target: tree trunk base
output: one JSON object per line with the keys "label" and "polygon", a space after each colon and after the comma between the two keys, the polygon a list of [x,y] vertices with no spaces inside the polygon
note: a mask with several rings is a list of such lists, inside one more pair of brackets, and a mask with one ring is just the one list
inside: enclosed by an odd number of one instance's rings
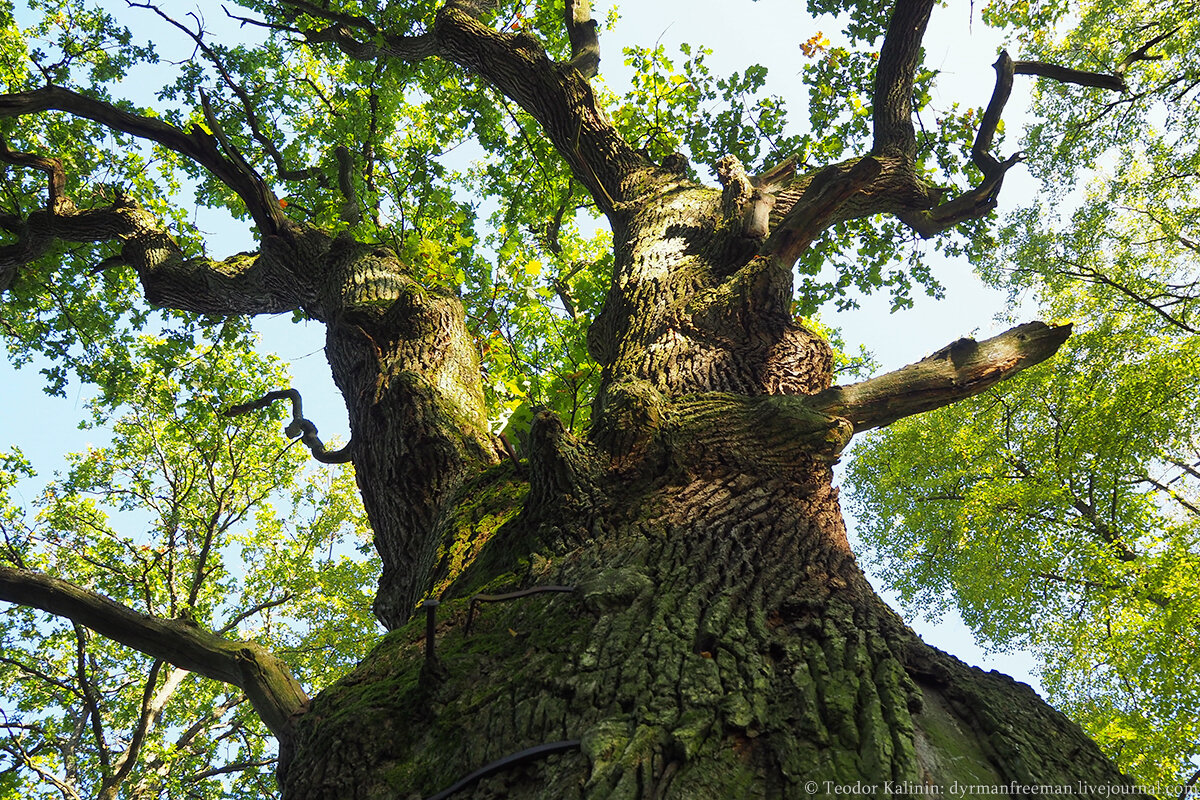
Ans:
{"label": "tree trunk base", "polygon": [[[502,764],[452,795],[463,798],[805,798],[855,792],[875,795],[963,793],[964,786],[1008,787],[1097,785],[1130,786],[1078,727],[1050,708],[1027,686],[971,668],[924,643],[875,595],[849,551],[828,466],[814,462],[788,475],[767,479],[736,473],[607,486],[604,494],[623,502],[555,516],[528,508],[495,532],[474,561],[489,568],[461,572],[441,597],[433,659],[427,658],[424,613],[387,636],[360,668],[320,695],[299,722],[295,756],[281,775],[286,800],[430,798],[493,762],[539,745],[563,743],[536,756]],[[470,609],[469,596],[541,584],[573,585],[575,592],[531,594]],[[475,539],[497,510],[458,518],[450,546]],[[510,467],[495,468],[495,485],[512,488]],[[476,483],[467,488],[485,506],[487,494]],[[506,489],[499,494],[515,504],[522,499]]]}

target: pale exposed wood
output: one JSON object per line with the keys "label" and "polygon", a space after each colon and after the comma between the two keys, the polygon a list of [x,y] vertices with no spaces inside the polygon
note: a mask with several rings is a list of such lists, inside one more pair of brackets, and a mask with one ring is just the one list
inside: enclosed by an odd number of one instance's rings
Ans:
{"label": "pale exposed wood", "polygon": [[995,337],[980,342],[967,338],[960,339],[920,361],[897,370],[859,383],[834,387],[812,396],[809,406],[815,410],[849,419],[856,433],[872,428],[885,426],[899,419],[938,408],[980,393],[1020,371],[1045,360],[1056,352],[1071,333],[1071,325],[1050,326],[1040,322],[1030,322],[1011,329]]}

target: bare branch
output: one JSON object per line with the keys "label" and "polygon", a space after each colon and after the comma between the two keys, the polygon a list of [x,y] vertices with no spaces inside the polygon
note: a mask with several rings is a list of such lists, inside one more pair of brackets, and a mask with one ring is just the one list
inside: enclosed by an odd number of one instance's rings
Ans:
{"label": "bare branch", "polygon": [[315,458],[323,463],[347,463],[353,461],[353,441],[337,451],[329,451],[318,437],[316,425],[303,417],[301,396],[298,390],[290,388],[271,392],[259,399],[231,407],[224,412],[225,416],[230,417],[241,415],[257,409],[264,408],[280,400],[290,400],[292,404],[293,419],[284,430],[289,437],[298,437],[311,451]]}
{"label": "bare branch", "polygon": [[969,338],[960,339],[922,360],[893,372],[851,385],[833,387],[810,397],[809,406],[815,410],[848,419],[853,424],[855,433],[872,428],[885,426],[901,418],[935,409],[980,393],[1018,372],[1047,359],[1056,352],[1070,334],[1071,325],[1049,326],[1039,321],[1018,326],[981,343]]}
{"label": "bare branch", "polygon": [[308,697],[283,662],[255,642],[226,640],[193,624],[145,615],[94,592],[45,574],[0,566],[0,600],[37,608],[87,627],[122,644],[206,677],[234,685],[244,690],[264,723],[280,739],[290,739],[293,716],[307,709]]}
{"label": "bare branch", "polygon": [[994,65],[997,75],[994,92],[982,116],[972,150],[972,160],[983,174],[983,179],[977,186],[953,199],[930,210],[906,210],[896,215],[909,227],[923,237],[932,237],[963,221],[982,217],[993,210],[1006,172],[1023,158],[1019,152],[1002,161],[990,152],[1002,113],[1011,94],[1014,74],[1036,75],[1079,85],[1126,91],[1122,77],[1069,69],[1039,62],[1013,61],[1006,51],[1002,51]]}
{"label": "bare branch", "polygon": [[1100,88],[1124,93],[1129,89],[1120,74],[1107,74],[1078,70],[1036,61],[1015,61],[1013,65],[1014,74],[1039,76],[1065,83],[1070,83],[1086,87]]}

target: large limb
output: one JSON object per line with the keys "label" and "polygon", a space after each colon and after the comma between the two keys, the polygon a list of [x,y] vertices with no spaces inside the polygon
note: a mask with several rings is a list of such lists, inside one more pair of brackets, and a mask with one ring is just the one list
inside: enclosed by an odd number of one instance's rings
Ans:
{"label": "large limb", "polygon": [[294,717],[307,708],[308,697],[282,661],[256,643],[225,639],[188,622],[148,616],[82,587],[41,573],[0,566],[0,600],[39,609],[70,620],[122,644],[187,670],[243,689],[267,728],[284,742],[290,738]]}
{"label": "large limb", "polygon": [[893,372],[854,384],[833,387],[806,399],[811,409],[849,420],[856,433],[873,428],[885,426],[902,418],[932,410],[980,393],[1020,371],[1046,360],[1056,352],[1070,334],[1071,325],[1050,326],[1040,322],[1031,322],[1013,328],[995,337],[980,342],[967,338],[960,339],[923,359]]}
{"label": "large limb", "polygon": [[[540,44],[527,34],[498,32],[451,4],[439,12],[435,28],[440,55],[468,69],[488,81],[538,121],[549,139],[606,214],[611,214],[638,189],[633,178],[652,164],[622,137],[598,105],[586,76],[573,64],[560,64],[549,59]],[[583,24],[575,15],[584,13],[583,4],[575,4],[570,29],[578,30]],[[586,62],[586,51],[581,49],[576,53]]]}
{"label": "large limb", "polygon": [[254,221],[264,235],[279,234],[293,225],[283,213],[278,198],[236,150],[222,147],[215,131],[210,133],[196,126],[185,132],[161,120],[130,113],[107,103],[58,86],[46,86],[41,88],[24,92],[0,95],[0,118],[21,116],[56,110],[99,123],[107,128],[157,143],[190,159],[207,170],[236,193],[245,203]]}
{"label": "large limb", "polygon": [[920,59],[922,42],[935,0],[897,0],[880,53],[875,82],[873,101],[874,155],[898,156],[910,161],[916,154],[916,141],[912,118],[912,103],[915,75]]}
{"label": "large limb", "polygon": [[[0,218],[0,225],[17,239],[13,243],[0,247],[0,294],[10,288],[21,267],[46,254],[57,241],[84,243],[118,241],[122,243],[121,257],[115,260],[132,265],[139,274],[147,300],[155,305],[206,314],[242,314],[279,313],[302,307],[311,301],[313,289],[285,264],[295,259],[241,253],[221,261],[204,258],[187,258],[157,219],[150,213],[120,195],[109,205],[80,211],[64,193],[66,180],[61,159],[11,151],[0,139],[0,161],[46,172],[48,185],[46,206],[23,219],[11,216]],[[281,241],[280,237],[271,237],[268,241]]]}
{"label": "large limb", "polygon": [[539,42],[527,33],[499,32],[480,21],[471,2],[449,2],[438,11],[433,29],[420,35],[399,36],[382,29],[366,17],[328,11],[304,0],[288,0],[287,5],[327,24],[298,30],[310,42],[331,42],[353,59],[372,60],[390,57],[413,61],[435,55],[460,65],[490,83],[538,121],[552,143],[606,214],[613,213],[635,188],[634,174],[653,165],[620,135],[598,105],[588,80],[599,62],[598,40],[588,1],[564,0],[564,18],[572,50],[570,62],[552,62]]}
{"label": "large limb", "polygon": [[678,464],[689,468],[713,459],[725,466],[732,464],[759,471],[765,469],[785,472],[812,460],[834,460],[856,433],[956,402],[982,392],[1001,381],[1052,356],[1069,335],[1070,326],[1050,326],[1034,321],[982,342],[963,338],[917,363],[860,383],[831,388],[813,395],[745,395],[713,391],[684,397],[671,404],[662,418],[658,434],[667,454]]}

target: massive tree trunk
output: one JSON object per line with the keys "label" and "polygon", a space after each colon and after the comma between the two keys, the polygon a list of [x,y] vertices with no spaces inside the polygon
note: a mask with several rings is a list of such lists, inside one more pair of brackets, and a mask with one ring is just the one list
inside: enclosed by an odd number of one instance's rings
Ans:
{"label": "massive tree trunk", "polygon": [[326,451],[296,407],[295,430],[323,460],[353,461],[384,567],[374,608],[391,632],[357,670],[307,704],[301,697],[269,710],[282,744],[280,778],[286,800],[449,796],[532,798],[803,797],[851,791],[874,794],[951,793],[955,786],[1128,785],[1083,733],[1021,684],[972,669],[921,642],[872,591],[848,546],[830,466],[854,433],[976,392],[1055,352],[1069,328],[1026,325],[985,343],[961,340],[910,368],[852,387],[831,387],[831,349],[791,314],[792,264],[822,231],[838,221],[890,212],[924,236],[989,212],[1007,166],[987,153],[1014,67],[1005,63],[973,154],[985,180],[949,203],[915,172],[911,96],[920,43],[932,1],[899,0],[879,58],[872,152],[819,170],[798,171],[792,162],[754,180],[733,157],[720,162],[720,190],[690,181],[682,156],[658,165],[624,141],[597,106],[587,79],[596,69],[586,3],[566,2],[573,60],[553,63],[530,36],[495,31],[452,2],[419,37],[385,36],[355,17],[330,13],[330,27],[308,32],[358,58],[444,59],[488,80],[531,115],[613,225],[615,261],[611,290],[587,344],[604,371],[588,437],[577,441],[549,412],[537,416],[518,464],[488,430],[477,356],[458,298],[422,287],[393,251],[300,226],[286,217],[263,180],[201,129],[186,133],[54,87],[0,98],[0,117],[62,109],[162,144],[192,158],[239,192],[264,236],[261,252],[224,261],[184,260],[148,214],[127,203],[79,213],[56,194],[56,165],[25,153],[6,156],[50,173],[50,209],[30,221],[13,266],[53,241],[119,236],[151,302],[204,313],[235,314],[301,309],[328,326],[326,353],[349,410],[353,440],[338,454]]}
{"label": "massive tree trunk", "polygon": [[[377,606],[395,630],[354,673],[319,696],[297,724],[294,755],[281,773],[286,799],[430,797],[483,769],[457,796],[531,798],[806,797],[856,785],[878,794],[950,790],[953,785],[1126,784],[1090,741],[1022,684],[973,669],[922,643],[872,591],[848,546],[830,465],[853,431],[911,412],[930,388],[899,376],[881,410],[852,413],[871,404],[827,392],[832,361],[826,344],[786,314],[790,271],[771,256],[746,259],[744,245],[725,223],[720,194],[659,173],[661,191],[618,223],[613,291],[589,343],[606,370],[590,441],[575,441],[551,413],[536,418],[522,468],[478,458],[458,471],[465,482],[438,497],[437,513],[419,523],[435,526],[437,553],[389,566],[407,576],[397,583],[385,573]],[[1003,356],[963,342],[913,369],[954,371],[940,386],[982,386],[966,365],[978,351],[992,380],[1013,368],[1014,353],[1044,334],[1038,327],[1017,332]],[[390,477],[410,458],[394,445],[380,467],[355,459],[367,501],[408,491]],[[348,394],[355,441],[384,440],[394,422]],[[1037,360],[1053,351],[1066,331],[1046,328],[1051,343],[1034,346]],[[346,358],[331,348],[331,360],[342,387]],[[417,595],[441,600],[437,607],[413,609]],[[470,602],[509,592],[519,595],[501,602]]]}

